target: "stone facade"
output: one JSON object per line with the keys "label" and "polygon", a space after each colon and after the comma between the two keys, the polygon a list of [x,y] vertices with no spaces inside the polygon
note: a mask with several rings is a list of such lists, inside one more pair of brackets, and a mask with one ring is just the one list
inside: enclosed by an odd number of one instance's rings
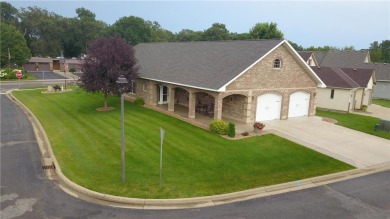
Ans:
{"label": "stone facade", "polygon": [[[253,123],[256,117],[257,97],[263,94],[270,93],[274,93],[282,96],[281,112],[280,119],[287,119],[289,110],[289,103],[290,95],[298,91],[310,94],[310,98],[308,115],[315,115],[315,106],[317,86],[316,80],[304,63],[296,56],[286,44],[282,44],[257,63],[252,66],[244,73],[227,85],[224,92],[216,92],[192,88],[138,78],[136,95],[143,98],[146,104],[153,105],[158,105],[159,91],[158,86],[163,85],[168,87],[168,97],[169,95],[168,108],[169,111],[174,111],[175,103],[189,108],[188,118],[196,118],[195,109],[197,104],[213,104],[214,108],[214,119],[220,119],[224,118],[235,121],[246,123]],[[281,64],[280,68],[274,68],[274,63],[275,59],[281,59]]]}

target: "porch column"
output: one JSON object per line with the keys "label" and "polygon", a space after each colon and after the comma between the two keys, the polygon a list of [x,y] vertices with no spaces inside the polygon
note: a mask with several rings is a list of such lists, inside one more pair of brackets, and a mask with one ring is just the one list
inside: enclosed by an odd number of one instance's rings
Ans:
{"label": "porch column", "polygon": [[175,89],[171,87],[168,87],[169,90],[168,91],[169,100],[168,103],[168,111],[173,112],[174,112],[175,100]]}
{"label": "porch column", "polygon": [[250,95],[246,98],[244,105],[244,111],[245,119],[245,123],[248,123],[246,124],[253,122],[251,121],[252,107],[252,101],[253,97],[254,96]]}
{"label": "porch column", "polygon": [[215,96],[214,113],[214,119],[216,119],[221,120],[222,118],[222,108],[223,98],[218,95]]}
{"label": "porch column", "polygon": [[188,118],[195,119],[195,113],[196,97],[196,93],[193,93],[192,91],[190,92],[189,93],[189,107]]}

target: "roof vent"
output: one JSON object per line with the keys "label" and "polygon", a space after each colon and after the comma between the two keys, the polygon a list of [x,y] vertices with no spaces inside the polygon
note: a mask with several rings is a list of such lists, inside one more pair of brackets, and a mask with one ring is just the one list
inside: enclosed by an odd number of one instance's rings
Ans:
{"label": "roof vent", "polygon": [[320,69],[322,67],[319,66],[316,68]]}
{"label": "roof vent", "polygon": [[353,68],[353,71],[357,71],[356,67],[354,70]]}

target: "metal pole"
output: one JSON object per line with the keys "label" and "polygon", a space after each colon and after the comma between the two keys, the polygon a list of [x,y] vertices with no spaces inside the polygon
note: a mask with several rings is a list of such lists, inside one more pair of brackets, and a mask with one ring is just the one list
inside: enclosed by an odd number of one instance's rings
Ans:
{"label": "metal pole", "polygon": [[19,92],[20,90],[20,77],[19,79]]}
{"label": "metal pole", "polygon": [[44,86],[44,82],[45,78],[44,75],[45,77],[45,72],[43,70],[43,77],[42,86]]}
{"label": "metal pole", "polygon": [[125,180],[125,160],[124,143],[124,96],[122,92],[121,97],[121,118],[122,136],[122,143],[121,152],[122,170],[122,181],[124,184]]}

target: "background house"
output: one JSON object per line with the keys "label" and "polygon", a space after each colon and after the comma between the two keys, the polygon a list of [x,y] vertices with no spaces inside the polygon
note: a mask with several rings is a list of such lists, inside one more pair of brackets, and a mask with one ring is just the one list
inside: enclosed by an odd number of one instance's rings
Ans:
{"label": "background house", "polygon": [[[390,63],[371,63],[369,51],[365,50],[359,51],[337,51],[317,52],[312,52],[318,62],[318,66],[325,67],[353,68],[368,69],[374,69],[376,77],[376,84],[373,88],[372,96],[375,98],[387,99],[390,100]],[[304,56],[301,57],[304,58]]]}
{"label": "background house", "polygon": [[35,57],[31,57],[27,63],[23,65],[24,70],[27,71],[31,72],[36,71],[52,71],[53,69],[52,59],[50,58]]}
{"label": "background house", "polygon": [[321,108],[348,112],[355,109],[362,109],[363,105],[370,105],[372,97],[372,88],[376,81],[375,78],[375,72],[371,69],[356,69],[346,68],[324,67],[312,67],[312,68],[325,84],[327,88],[318,88],[317,103],[317,107]]}
{"label": "background house", "polygon": [[133,95],[143,98],[148,105],[166,105],[168,111],[175,112],[176,107],[184,107],[188,110],[188,118],[195,118],[198,110],[212,111],[212,116],[216,119],[222,118],[239,122],[250,123],[257,121],[280,119],[286,119],[290,117],[315,115],[315,98],[318,86],[323,86],[322,82],[286,40],[256,40],[254,41],[224,41],[202,42],[168,43],[142,43],[135,46],[136,57],[139,61],[140,69],[139,78],[136,82],[136,89]]}

